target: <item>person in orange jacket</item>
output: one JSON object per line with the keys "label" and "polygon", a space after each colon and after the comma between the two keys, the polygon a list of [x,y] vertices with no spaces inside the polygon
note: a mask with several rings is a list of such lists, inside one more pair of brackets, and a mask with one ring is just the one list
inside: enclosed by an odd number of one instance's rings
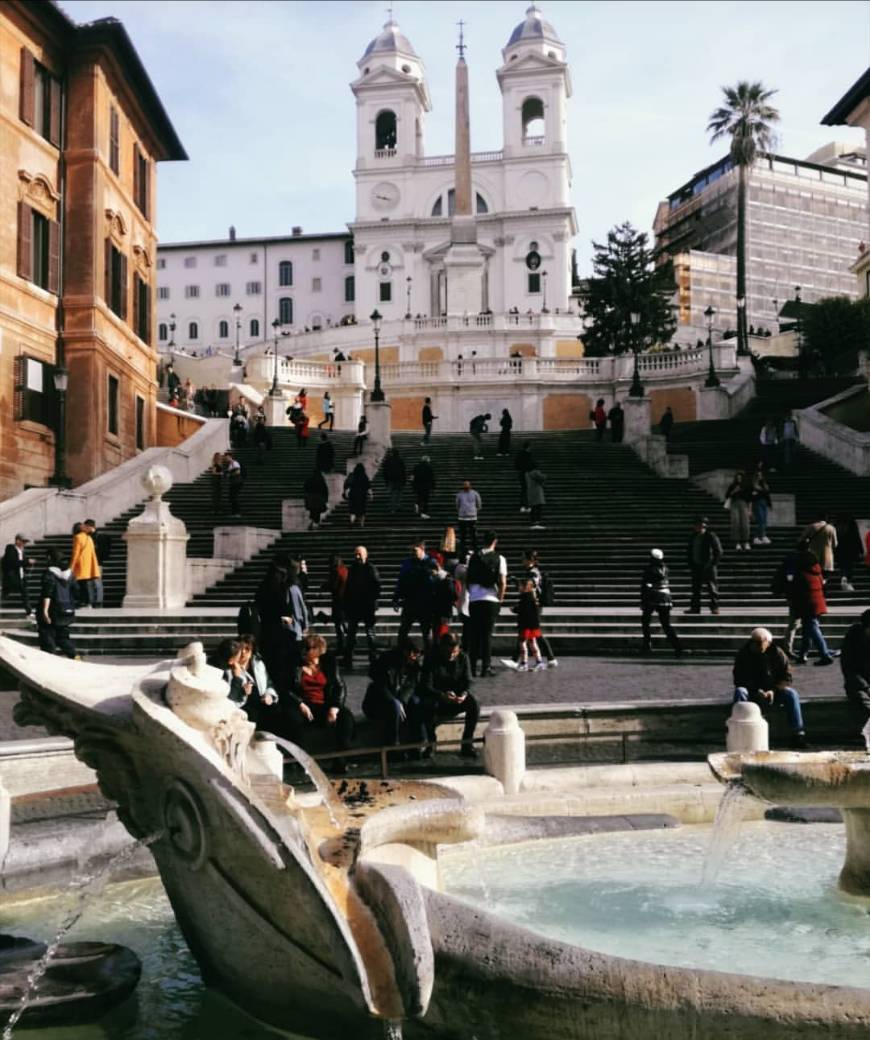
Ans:
{"label": "person in orange jacket", "polygon": [[102,575],[94,541],[92,536],[96,526],[93,520],[87,520],[74,526],[70,568],[82,593],[87,597],[85,602],[92,607],[102,605]]}

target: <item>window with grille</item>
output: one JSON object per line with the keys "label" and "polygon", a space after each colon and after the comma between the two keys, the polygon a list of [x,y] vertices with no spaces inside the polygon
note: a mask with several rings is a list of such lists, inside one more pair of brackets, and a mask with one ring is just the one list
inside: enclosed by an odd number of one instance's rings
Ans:
{"label": "window with grille", "polygon": [[166,300],[170,298],[170,288],[166,286],[158,287],[157,294],[157,298],[161,300]]}
{"label": "window with grille", "polygon": [[344,281],[344,298],[345,302],[355,302],[355,277],[351,275],[346,277]]}
{"label": "window with grille", "polygon": [[284,297],[279,300],[279,320],[282,325],[289,325],[293,324],[293,302],[292,298]]}
{"label": "window with grille", "polygon": [[191,340],[197,340],[199,335],[198,326],[198,322],[190,322],[188,326],[188,338]]}
{"label": "window with grille", "polygon": [[250,320],[249,327],[249,337],[258,337],[260,334],[260,325],[259,320],[255,318]]}
{"label": "window with grille", "polygon": [[144,450],[145,446],[145,400],[141,396],[137,395],[135,400],[136,404],[136,446],[137,450]]}
{"label": "window with grille", "polygon": [[198,285],[189,285],[185,287],[185,297],[189,299],[198,298],[200,294]]}
{"label": "window with grille", "polygon": [[219,338],[225,339],[229,337],[229,323],[225,320],[221,320],[218,327],[219,333]]}
{"label": "window with grille", "polygon": [[117,436],[119,433],[119,395],[120,383],[119,378],[109,373],[107,383],[107,427],[108,433]]}
{"label": "window with grille", "polygon": [[381,282],[379,285],[379,302],[391,302],[392,298],[392,282]]}
{"label": "window with grille", "polygon": [[231,287],[229,283],[218,283],[216,286],[216,297],[228,297],[231,293]]}
{"label": "window with grille", "polygon": [[251,281],[246,284],[246,291],[247,295],[260,295],[262,290],[262,286],[260,281]]}

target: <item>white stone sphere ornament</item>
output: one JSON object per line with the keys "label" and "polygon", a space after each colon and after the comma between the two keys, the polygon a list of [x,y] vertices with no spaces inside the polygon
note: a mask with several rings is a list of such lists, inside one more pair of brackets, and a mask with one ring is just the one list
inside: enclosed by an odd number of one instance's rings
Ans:
{"label": "white stone sphere ornament", "polygon": [[142,485],[152,498],[158,500],[173,487],[173,479],[171,471],[167,467],[160,465],[153,465],[148,467],[141,480]]}

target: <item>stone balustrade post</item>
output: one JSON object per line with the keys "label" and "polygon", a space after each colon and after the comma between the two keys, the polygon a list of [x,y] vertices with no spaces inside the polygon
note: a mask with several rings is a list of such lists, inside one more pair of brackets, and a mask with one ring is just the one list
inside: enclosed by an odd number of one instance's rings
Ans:
{"label": "stone balustrade post", "polygon": [[733,706],[731,715],[727,722],[726,751],[732,752],[769,751],[769,729],[767,721],[763,718],[760,708],[757,704],[747,701],[741,702],[737,701]]}
{"label": "stone balustrade post", "polygon": [[162,496],[171,488],[173,481],[169,470],[162,466],[150,466],[142,478],[142,484],[151,496],[142,513],[131,520],[123,537],[127,545],[126,593],[123,602],[125,608],[148,609],[176,609],[184,606],[188,595],[186,558],[189,536],[182,520],[172,516],[168,505],[162,501]]}
{"label": "stone balustrade post", "polygon": [[526,766],[525,753],[525,737],[515,712],[507,710],[499,709],[492,712],[484,734],[484,760],[486,771],[500,781],[505,795],[511,795],[519,792]]}

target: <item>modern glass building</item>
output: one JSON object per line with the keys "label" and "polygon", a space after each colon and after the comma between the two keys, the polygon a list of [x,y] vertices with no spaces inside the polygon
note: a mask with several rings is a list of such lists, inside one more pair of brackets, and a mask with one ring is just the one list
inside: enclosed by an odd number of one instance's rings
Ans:
{"label": "modern glass building", "polygon": [[[758,158],[749,181],[747,236],[747,323],[776,331],[776,316],[783,303],[794,296],[798,285],[804,302],[814,302],[827,296],[840,295],[856,298],[856,280],[850,269],[867,229],[867,161],[864,149],[831,143],[802,161],[772,154]],[[659,205],[654,224],[658,258],[674,260],[679,286],[680,321],[703,327],[703,311],[711,304],[716,309],[715,328],[736,328],[736,308],[734,299],[738,173],[728,156],[699,173]]]}

